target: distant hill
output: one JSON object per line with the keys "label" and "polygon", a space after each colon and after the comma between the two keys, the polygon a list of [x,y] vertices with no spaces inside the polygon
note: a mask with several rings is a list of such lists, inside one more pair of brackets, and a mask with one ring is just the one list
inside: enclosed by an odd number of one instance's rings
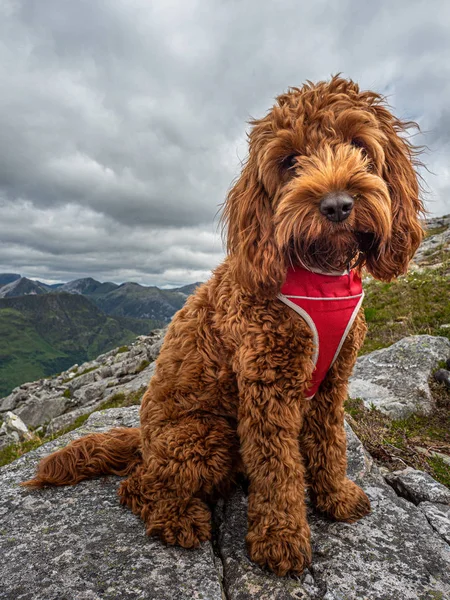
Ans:
{"label": "distant hill", "polygon": [[138,333],[149,333],[155,323],[123,319],[118,320],[105,314],[85,297],[79,294],[55,293],[43,293],[13,297],[0,298],[0,397],[6,395],[16,386],[24,382],[47,376],[66,369],[75,363],[81,363],[119,345],[126,344],[134,340]]}

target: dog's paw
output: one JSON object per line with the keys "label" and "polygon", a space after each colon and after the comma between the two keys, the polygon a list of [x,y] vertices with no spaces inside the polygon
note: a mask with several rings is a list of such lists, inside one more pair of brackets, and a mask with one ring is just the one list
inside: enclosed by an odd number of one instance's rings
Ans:
{"label": "dog's paw", "polygon": [[205,503],[195,497],[184,501],[177,499],[160,501],[142,516],[146,523],[148,536],[157,536],[168,544],[180,546],[186,548],[194,548],[199,546],[201,542],[211,539],[211,513]]}
{"label": "dog's paw", "polygon": [[347,479],[337,493],[325,495],[312,495],[315,504],[318,510],[322,511],[332,518],[336,520],[352,523],[360,519],[370,513],[371,509],[370,502],[364,491],[352,481]]}
{"label": "dog's paw", "polygon": [[252,561],[263,567],[267,567],[278,576],[283,576],[288,573],[301,574],[306,567],[310,564],[311,560],[310,533],[309,526],[305,523],[304,527],[299,527],[297,532],[279,530],[275,533],[263,532],[257,527],[249,531],[246,539],[249,555]]}

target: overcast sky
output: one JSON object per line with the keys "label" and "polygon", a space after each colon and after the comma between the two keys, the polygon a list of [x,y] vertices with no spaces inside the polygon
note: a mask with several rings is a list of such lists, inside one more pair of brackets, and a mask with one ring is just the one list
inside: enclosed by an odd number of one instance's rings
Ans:
{"label": "overcast sky", "polygon": [[429,191],[425,202],[433,216],[450,213],[450,1],[300,0],[0,0],[0,272],[16,272],[46,281],[64,281],[86,276],[118,282],[131,280],[147,285],[174,286],[205,279],[223,257],[217,211],[246,154],[245,134],[248,118],[262,116],[279,93],[308,79],[319,80],[339,71],[359,82],[361,87],[387,94],[398,116],[419,121],[424,133],[415,140],[430,147],[423,159],[432,173],[425,173]]}

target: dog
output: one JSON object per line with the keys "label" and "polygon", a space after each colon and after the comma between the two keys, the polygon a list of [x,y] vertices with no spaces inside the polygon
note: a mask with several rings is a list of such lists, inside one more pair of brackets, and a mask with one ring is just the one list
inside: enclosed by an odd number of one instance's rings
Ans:
{"label": "dog", "polygon": [[[334,519],[351,523],[370,513],[370,503],[364,491],[346,477],[346,445],[343,404],[347,396],[347,383],[367,329],[361,307],[361,275],[364,270],[381,281],[389,281],[405,272],[423,236],[419,217],[423,211],[417,175],[418,151],[403,134],[416,124],[395,118],[380,95],[359,89],[355,82],[335,76],[327,82],[308,83],[279,96],[267,116],[250,122],[249,156],[224,205],[223,221],[227,234],[227,256],[206,283],[200,286],[172,320],[140,409],[140,428],[119,428],[81,438],[42,460],[35,478],[22,484],[33,487],[73,484],[85,478],[103,474],[126,475],[119,488],[120,501],[143,519],[148,535],[157,535],[165,542],[191,549],[211,537],[210,503],[227,494],[241,473],[249,481],[247,545],[250,559],[280,575],[302,572],[311,560],[310,533],[305,510],[305,486],[316,509]],[[332,313],[346,315],[335,323]]]}

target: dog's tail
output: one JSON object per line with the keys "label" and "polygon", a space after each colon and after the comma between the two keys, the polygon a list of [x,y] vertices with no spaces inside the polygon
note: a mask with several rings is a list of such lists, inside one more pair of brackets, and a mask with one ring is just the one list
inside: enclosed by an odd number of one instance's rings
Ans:
{"label": "dog's tail", "polygon": [[100,475],[111,474],[123,476],[132,472],[142,462],[141,449],[141,434],[139,428],[116,428],[104,433],[96,433],[85,436],[72,442],[64,448],[53,453],[42,459],[38,466],[38,471],[34,478],[21,484],[28,487],[39,488],[49,485],[59,486],[75,484],[82,480]]}

